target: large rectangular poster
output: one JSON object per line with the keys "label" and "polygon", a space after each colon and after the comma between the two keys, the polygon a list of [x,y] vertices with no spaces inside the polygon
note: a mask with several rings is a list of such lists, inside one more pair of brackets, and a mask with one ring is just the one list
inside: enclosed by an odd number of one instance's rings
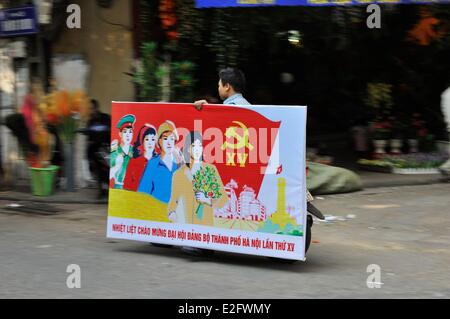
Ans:
{"label": "large rectangular poster", "polygon": [[197,111],[192,104],[113,102],[112,113],[111,165],[107,237],[183,246],[298,260],[305,260],[306,212],[305,150],[306,106],[243,106],[205,105],[201,111]]}

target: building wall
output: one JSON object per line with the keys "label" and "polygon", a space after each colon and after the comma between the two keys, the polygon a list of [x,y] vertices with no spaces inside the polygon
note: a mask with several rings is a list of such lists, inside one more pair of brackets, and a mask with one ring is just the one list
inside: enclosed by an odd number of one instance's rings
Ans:
{"label": "building wall", "polygon": [[[53,44],[53,55],[77,53],[82,54],[91,68],[88,83],[88,93],[90,97],[98,99],[102,110],[107,113],[111,113],[111,101],[134,101],[134,88],[131,77],[123,72],[130,72],[133,61],[132,7],[132,1],[126,0],[114,0],[111,8],[105,9],[98,6],[97,1],[89,0],[74,0],[70,2],[80,5],[81,11],[81,29],[71,29],[65,28]],[[124,26],[113,25],[109,23],[119,24]]]}

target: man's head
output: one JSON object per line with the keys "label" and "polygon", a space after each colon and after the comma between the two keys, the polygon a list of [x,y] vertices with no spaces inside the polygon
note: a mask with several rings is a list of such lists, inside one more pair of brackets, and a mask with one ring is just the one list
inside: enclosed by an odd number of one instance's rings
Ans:
{"label": "man's head", "polygon": [[225,68],[220,71],[219,74],[218,92],[221,99],[224,100],[233,95],[237,93],[242,93],[245,87],[245,77],[242,71],[236,68]]}
{"label": "man's head", "polygon": [[96,115],[100,112],[100,108],[99,103],[96,99],[91,99],[91,116],[95,116]]}

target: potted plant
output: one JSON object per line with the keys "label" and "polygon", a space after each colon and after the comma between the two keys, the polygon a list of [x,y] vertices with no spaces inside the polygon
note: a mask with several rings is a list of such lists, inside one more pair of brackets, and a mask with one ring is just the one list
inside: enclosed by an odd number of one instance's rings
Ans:
{"label": "potted plant", "polygon": [[418,153],[419,151],[419,138],[423,138],[423,137],[428,135],[428,131],[425,126],[424,122],[421,118],[421,115],[418,113],[414,113],[411,120],[408,131],[408,136],[409,152],[412,153]]}
{"label": "potted plant", "polygon": [[392,127],[389,121],[379,121],[372,122],[373,141],[375,149],[374,153],[378,155],[385,154],[386,152],[385,150],[389,139],[391,135],[391,129]]}
{"label": "potted plant", "polygon": [[403,152],[401,151],[403,144],[404,132],[405,128],[404,124],[400,121],[395,118],[396,117],[391,117],[390,120],[392,124],[392,133],[390,141],[390,153],[395,154],[400,154]]}
{"label": "potted plant", "polygon": [[387,145],[387,141],[391,135],[392,123],[387,120],[389,118],[393,104],[392,100],[391,91],[392,86],[386,83],[369,83],[367,86],[367,96],[364,103],[371,109],[374,114],[375,120],[372,124],[373,143],[375,148],[375,154],[379,155],[385,153],[385,149]]}
{"label": "potted plant", "polygon": [[25,98],[20,110],[20,112],[12,114],[6,117],[5,122],[6,126],[10,129],[17,139],[22,152],[29,168],[32,194],[38,196],[48,196],[52,194],[54,190],[55,178],[56,173],[60,167],[50,164],[52,141],[51,136],[47,129],[45,118],[40,110],[37,106],[36,99],[37,94],[28,94]]}

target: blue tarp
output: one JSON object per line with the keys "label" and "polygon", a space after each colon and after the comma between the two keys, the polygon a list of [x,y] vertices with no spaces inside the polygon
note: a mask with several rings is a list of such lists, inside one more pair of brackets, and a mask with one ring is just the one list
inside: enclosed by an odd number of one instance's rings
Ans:
{"label": "blue tarp", "polygon": [[366,5],[374,3],[383,4],[417,4],[450,3],[450,0],[383,0],[379,1],[367,0],[196,0],[196,8],[227,7],[246,7],[269,6],[326,6],[349,5]]}

